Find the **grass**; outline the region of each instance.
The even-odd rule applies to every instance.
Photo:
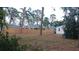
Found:
[[[21,37],[20,41],[19,39],[19,44],[23,45],[27,45],[28,49],[27,50],[33,51],[31,50],[37,51],[38,50],[51,51],[78,51],[79,49],[78,47],[77,49],[77,46],[78,40],[64,39],[65,38],[61,36],[63,35],[58,35],[53,33],[53,30],[48,29],[44,30],[43,31],[43,35],[41,36],[38,34],[40,33],[38,28],[38,30],[29,29],[31,30],[25,29],[24,28],[22,33],[18,33],[21,31],[18,29],[14,29],[16,30],[10,29],[12,32],[12,34],[16,34],[16,36]],[[10,34],[11,34],[11,33],[9,30]],[[17,32],[15,31],[18,30]],[[14,32],[15,32],[16,33],[14,33]]]

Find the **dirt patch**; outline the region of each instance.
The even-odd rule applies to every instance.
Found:
[[[38,47],[38,45],[41,49],[42,48],[47,51],[79,51],[79,48],[77,48],[78,41],[76,40],[65,39],[62,35],[60,35],[54,34],[53,30],[49,29],[47,29],[43,30],[43,34],[44,35],[40,36],[40,29],[35,30],[33,29],[22,29],[22,31],[19,29],[15,29],[11,28],[7,30],[10,34],[14,34],[19,37],[21,37],[21,39],[19,41],[20,44],[29,44],[33,46],[34,47]]]

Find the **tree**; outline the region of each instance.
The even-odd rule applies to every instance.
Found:
[[[48,24],[49,26],[49,18],[47,17],[45,17],[43,21],[43,26],[44,26],[48,28],[49,28]]]
[[[50,16],[51,22],[50,21],[50,26],[53,26],[53,23],[56,18],[56,15],[55,14],[51,14]]]
[[[10,7],[6,7],[5,10],[6,12],[6,16],[9,16],[10,20],[9,23],[10,25],[13,21],[13,25],[14,23],[15,25],[16,17],[20,16],[17,14],[19,13],[16,8]]]
[[[8,27],[5,20],[5,10],[4,12],[3,7],[0,7],[0,27],[1,33],[3,31],[4,27],[8,28]]]
[[[33,20],[37,22],[37,27],[39,22],[41,19],[41,17],[42,11],[38,9],[33,11],[34,17],[35,20]]]
[[[77,29],[76,31],[77,26],[76,28],[77,23],[75,17],[76,16],[77,16],[76,10],[77,11],[76,7],[64,7],[62,8],[65,13],[64,19],[65,23],[64,22],[65,28],[64,27],[65,34],[66,39],[67,38],[71,38],[74,39],[78,38]],[[68,11],[69,11],[69,12],[68,13]]]
[[[26,19],[26,23],[27,21],[29,26],[31,21],[32,23],[33,18],[33,14],[31,13],[31,9],[30,7],[27,11],[26,8],[26,7],[22,8],[21,7],[22,12],[20,12],[20,27],[23,27]]]
[[[53,27],[55,27],[63,25],[63,22],[65,21],[54,21],[52,24]]]
[[[56,15],[55,14],[51,14],[50,17],[50,18],[52,21],[53,23],[54,19],[56,19]]]

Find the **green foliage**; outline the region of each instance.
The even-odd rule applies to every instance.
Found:
[[[8,15],[10,19],[9,24],[11,24],[11,22],[15,23],[16,18],[20,17],[19,16],[19,13],[16,8],[10,7],[5,7],[5,14],[7,17]]]
[[[30,44],[28,44],[22,45],[18,43],[18,40],[22,38],[15,37],[17,36],[13,35],[15,36],[9,36],[9,34],[8,33],[2,34],[4,33],[0,32],[0,51],[26,51],[24,50],[29,51],[42,51],[44,49],[38,45],[37,47],[37,44],[34,46]]]
[[[29,25],[29,27],[31,22],[31,24],[35,22],[34,21],[33,18],[34,20],[34,15],[31,11],[31,8],[26,9],[26,7],[25,7],[20,9],[23,11],[19,13],[19,17],[20,21],[19,23],[20,27],[23,27],[26,19],[27,21],[27,22]]]
[[[52,22],[56,19],[56,15],[55,14],[51,14],[50,17],[50,18],[52,21]]]
[[[3,19],[3,17],[5,14],[4,15],[3,7],[0,7],[0,19]]]
[[[15,36],[9,36],[8,33],[4,34],[0,32],[0,51],[15,51],[22,50],[20,51],[24,50],[24,46],[22,46],[19,44],[18,43],[18,39],[20,39]]]
[[[55,27],[63,25],[64,21],[55,21],[52,23],[51,21],[50,25]]]
[[[77,30],[78,27],[79,29],[79,27],[76,26],[79,24],[79,22],[78,24],[79,18],[77,16],[79,16],[78,13],[79,13],[78,9],[79,10],[77,7],[64,7],[61,9],[63,9],[65,13],[64,19],[65,23],[64,21],[65,29],[64,27],[65,35],[66,38],[77,39],[78,38],[78,34],[79,30]],[[75,17],[75,15],[77,18],[77,21]],[[69,10],[69,14],[68,12]]]
[[[15,36],[9,36],[7,31],[5,34],[2,30],[4,29],[4,25],[5,26],[8,28],[7,24],[6,23],[4,18],[5,16],[5,10],[4,12],[3,7],[0,7],[0,29],[1,27],[0,36],[0,51],[13,51],[24,50],[25,45],[24,47],[22,44],[22,47],[19,43],[18,45],[18,38]]]
[[[2,31],[3,25],[3,16],[4,16],[3,12],[3,8],[1,6],[0,9],[0,26]]]
[[[3,8],[1,6],[0,11],[0,29],[1,27],[0,36],[0,51],[22,51],[30,49],[31,50],[42,50],[38,47],[34,48],[30,45],[28,47],[28,43],[27,45],[20,45],[18,41],[18,39],[21,39],[16,37],[17,36],[9,36],[9,34],[7,33],[2,32],[2,31],[4,27],[4,25],[7,26],[6,22],[5,21],[4,16],[5,18],[5,14]],[[12,22],[13,21],[15,20],[11,18],[13,18],[17,16],[15,14],[17,13],[14,13],[18,11],[17,10],[13,8],[11,8],[9,9],[8,7],[9,15],[12,17],[10,17]],[[27,12],[29,11],[24,11]],[[25,12],[25,14],[26,14],[26,13]],[[24,17],[24,16],[23,15],[23,17]],[[8,28],[9,27],[7,27],[7,28]]]
[[[48,17],[45,17],[43,22],[43,26],[47,27],[48,29],[49,21]]]
[[[0,30],[2,31],[5,25],[6,28],[8,28],[4,18],[5,18],[5,10],[4,12],[3,7],[0,7]]]
[[[36,23],[37,21],[37,25],[38,27],[38,23],[41,19],[42,11],[38,9],[37,10],[33,10],[34,20]]]

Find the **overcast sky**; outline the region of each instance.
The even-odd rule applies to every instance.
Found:
[[[63,11],[60,7],[56,7],[48,6],[49,7],[45,6],[44,7],[44,11],[45,17],[49,17],[49,19],[51,14],[55,14],[57,19],[58,20],[62,20],[63,19],[62,16],[64,15]],[[32,7],[31,5],[32,10],[39,9],[41,10],[42,8],[40,6],[38,7],[39,6],[35,7],[34,6]],[[20,11],[21,11],[20,8],[15,7]],[[29,7],[26,6],[28,10]],[[55,8],[55,11],[52,9]]]
[[[14,7],[18,8],[23,7],[31,7],[33,9],[41,9],[41,7],[45,7],[45,13],[44,11],[45,16],[50,17],[50,13],[51,14],[55,13],[57,17],[58,20],[61,20],[62,18],[63,12],[60,8],[60,7],[64,7],[64,6],[68,7],[72,6],[70,7],[74,6],[72,7],[77,6],[79,7],[79,4],[77,0],[72,0],[74,1],[70,0],[0,0],[0,6],[2,7],[6,7],[4,6],[9,7]],[[54,13],[53,8],[54,6],[56,9],[56,11]]]

